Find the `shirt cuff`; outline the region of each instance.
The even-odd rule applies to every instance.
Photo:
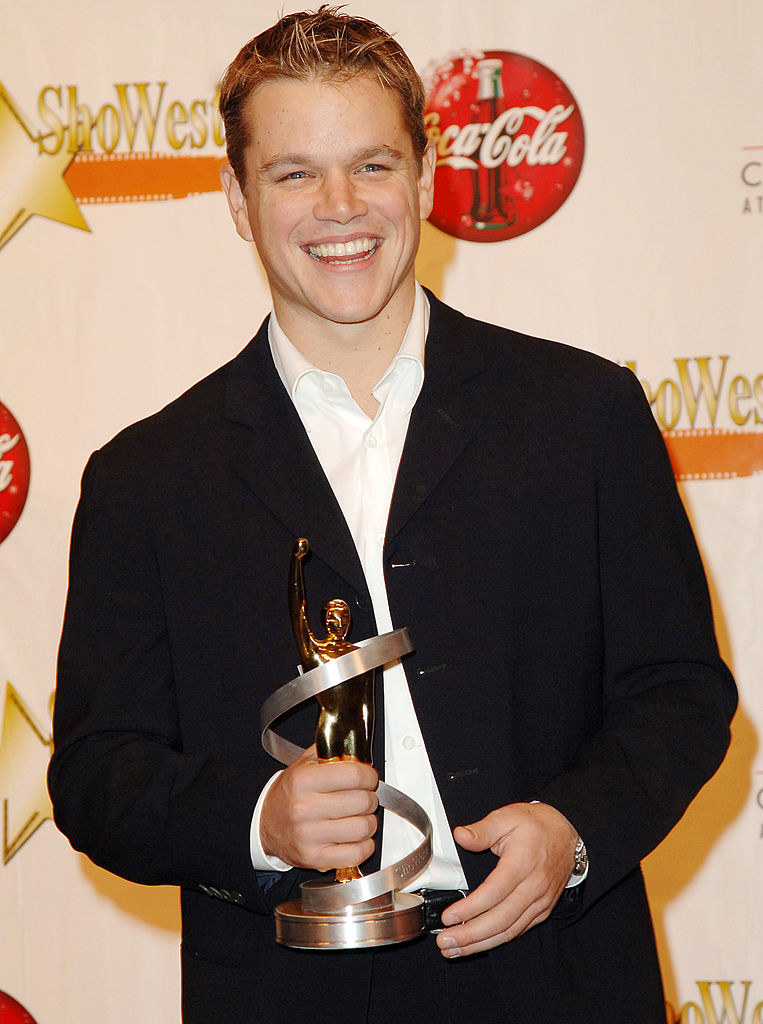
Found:
[[[282,771],[277,771],[268,781],[262,791],[255,807],[250,828],[250,855],[253,866],[256,871],[271,871],[284,872],[290,870],[293,866],[286,863],[279,858],[267,855],[263,849],[260,838],[260,824],[262,808],[264,800],[272,785]]]

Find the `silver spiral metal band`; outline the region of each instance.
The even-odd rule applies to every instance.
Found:
[[[406,628],[358,642],[355,650],[329,661],[294,678],[274,692],[262,705],[261,714],[262,744],[266,751],[286,766],[303,754],[304,749],[278,735],[272,728],[274,722],[302,702],[354,677],[392,662],[414,649]],[[422,832],[423,840],[410,854],[389,866],[362,878],[342,883],[325,883],[310,888],[309,901],[311,909],[328,912],[368,901],[400,889],[406,885],[424,869],[431,858],[432,825],[428,816],[420,805],[392,786],[380,781],[377,790],[380,805],[404,818]]]

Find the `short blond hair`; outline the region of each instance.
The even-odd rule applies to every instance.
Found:
[[[421,162],[427,143],[424,122],[425,90],[421,79],[402,48],[389,33],[370,20],[341,13],[341,7],[322,5],[317,11],[289,14],[244,45],[226,71],[221,82],[219,105],[225,128],[227,155],[242,189],[245,185],[244,151],[250,142],[250,127],[246,114],[247,101],[256,89],[267,81],[280,78],[307,80],[318,78],[343,81],[358,75],[368,75],[398,96],[406,126],[410,134],[416,159]]]

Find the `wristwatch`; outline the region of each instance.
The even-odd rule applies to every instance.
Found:
[[[582,839],[578,837],[576,844],[574,855],[574,863],[572,872],[572,876],[577,878],[583,876],[587,870],[588,866],[588,857],[585,845]]]

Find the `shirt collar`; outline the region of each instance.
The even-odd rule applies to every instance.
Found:
[[[290,397],[294,400],[300,381],[307,375],[313,373],[319,374],[323,373],[306,359],[288,338],[279,324],[274,309],[270,315],[268,326],[268,337],[272,357],[279,376]],[[420,365],[423,379],[425,348],[430,316],[430,308],[428,300],[421,286],[415,281],[415,295],[414,306],[411,317],[400,347],[374,389],[381,387],[400,359],[411,360]]]

